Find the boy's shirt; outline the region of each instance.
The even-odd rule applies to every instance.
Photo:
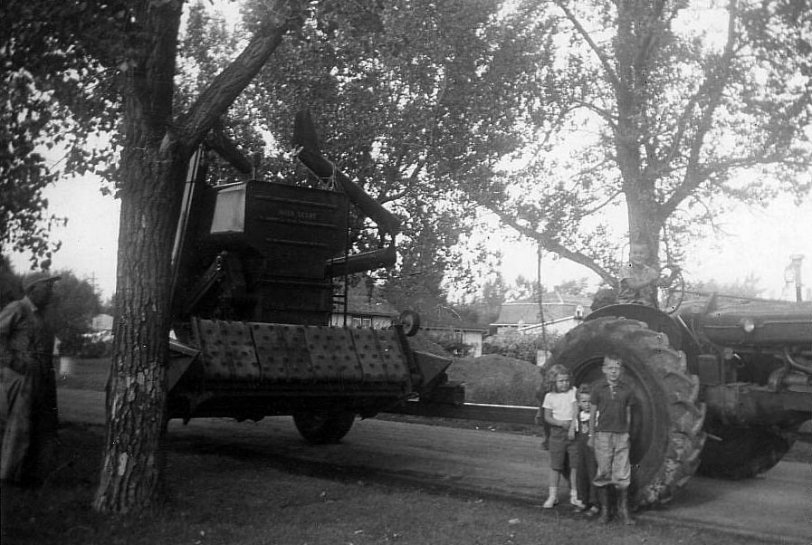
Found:
[[[627,264],[622,269],[620,273],[620,288],[618,294],[618,301],[622,303],[637,303],[654,306],[656,301],[656,289],[652,282],[658,278],[657,272],[651,267],[647,265],[643,265],[638,267],[631,264]],[[630,279],[636,282],[646,282],[645,285],[637,289],[631,288],[625,280]]]
[[[627,407],[636,405],[637,401],[630,385],[621,378],[612,389],[604,377],[595,382],[591,388],[591,404],[597,407],[595,430],[600,432],[629,433],[629,423],[627,419]]]
[[[573,405],[576,399],[576,390],[574,387],[566,392],[556,393],[558,392],[551,392],[547,393],[541,408],[552,410],[552,417],[558,420],[568,421],[573,419]]]
[[[585,409],[579,409],[579,413],[578,418],[576,432],[583,434],[588,434],[590,425],[590,411]]]

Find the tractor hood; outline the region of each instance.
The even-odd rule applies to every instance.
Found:
[[[781,302],[750,302],[710,310],[700,314],[695,314],[691,316],[694,327],[700,330],[712,342],[723,345],[767,346],[774,345],[812,345],[812,302],[799,303]]]

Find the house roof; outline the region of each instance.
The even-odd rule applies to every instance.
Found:
[[[504,303],[501,307],[498,319],[491,325],[528,325],[541,323],[539,304],[537,300],[522,300]],[[545,324],[574,316],[578,307],[588,308],[591,303],[590,298],[553,294],[542,299],[542,306]]]

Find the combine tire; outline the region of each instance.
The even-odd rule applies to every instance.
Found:
[[[304,439],[310,444],[325,444],[338,443],[349,431],[353,424],[355,416],[353,412],[340,411],[336,412],[300,412],[293,415],[295,426]]]
[[[698,473],[705,476],[718,478],[735,479],[752,478],[770,469],[777,464],[792,446],[792,441],[770,429],[760,428],[719,428],[711,427],[710,432],[713,437],[707,440],[703,449]]]
[[[637,508],[668,502],[674,494],[696,471],[705,436],[702,430],[705,413],[705,405],[697,402],[699,387],[698,378],[687,373],[684,354],[670,348],[667,335],[649,330],[644,322],[616,317],[604,317],[588,321],[568,332],[553,350],[550,364],[562,364],[570,370],[575,384],[590,383],[602,377],[601,367],[604,354],[615,353],[624,360],[624,378],[633,386],[638,402],[637,409],[632,413],[631,432],[631,445],[632,483],[630,495]]]

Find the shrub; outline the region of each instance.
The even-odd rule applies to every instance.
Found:
[[[450,380],[465,383],[466,402],[534,406],[538,404],[536,395],[541,383],[539,368],[523,360],[491,354],[476,358],[465,358],[454,362],[447,371]]]
[[[487,337],[483,343],[483,355],[488,354],[496,354],[511,358],[523,360],[535,364],[537,363],[537,353],[541,350],[548,350],[556,341],[558,336],[554,334],[542,335],[522,335],[515,331],[511,331]]]

